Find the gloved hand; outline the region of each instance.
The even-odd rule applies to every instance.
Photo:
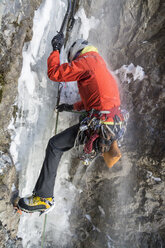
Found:
[[[60,112],[65,111],[72,111],[73,109],[73,105],[67,104],[61,104],[58,106],[57,107],[56,109]]]
[[[61,49],[64,43],[64,36],[62,32],[57,32],[59,33],[55,36],[54,37],[51,42],[53,49],[53,51],[58,50],[60,52]]]

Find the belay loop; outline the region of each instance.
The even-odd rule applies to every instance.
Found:
[[[112,124],[110,125],[106,124],[106,117],[104,122],[101,118],[102,115],[105,115],[111,113],[108,111],[99,111],[92,109],[91,111],[87,113],[87,115],[80,123],[79,130],[76,138],[74,147],[75,147],[78,153],[79,159],[82,160],[85,165],[89,165],[92,161],[95,158],[100,155],[103,155],[103,153],[108,152],[114,140],[118,140],[117,141],[121,140],[126,130],[126,126],[128,118],[128,112],[125,110],[121,110],[120,114],[120,118],[119,116],[115,114],[113,120],[114,118],[113,126]],[[122,122],[121,120],[122,117]]]

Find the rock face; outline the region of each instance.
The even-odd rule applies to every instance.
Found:
[[[9,146],[10,138],[6,133],[6,129],[11,119],[12,113],[14,117],[16,109],[13,109],[12,106],[14,102],[17,95],[17,84],[18,78],[20,74],[22,65],[22,50],[24,43],[30,40],[32,36],[32,32],[33,18],[34,12],[41,2],[41,0],[27,2],[22,0],[22,4],[16,0],[14,2],[9,0],[10,1],[2,1],[0,6],[4,10],[1,14],[0,18],[1,18],[0,46],[1,55],[0,56],[0,114],[1,112],[0,125],[1,129],[0,136],[0,149],[3,150]]]
[[[164,186],[165,174],[164,142],[165,138],[165,132],[163,128],[165,104],[165,93],[164,89],[165,81],[164,71],[165,39],[164,35],[165,25],[164,13],[165,9],[164,0],[150,1],[137,0],[93,0],[91,1],[80,1],[80,7],[83,6],[88,17],[93,16],[100,20],[98,27],[90,31],[89,40],[98,47],[110,67],[115,70],[132,63],[140,66],[144,69],[145,77],[142,81],[133,79],[133,75],[129,73],[129,83],[123,81],[123,75],[120,70],[116,71],[120,81],[119,85],[121,94],[122,104],[130,113],[130,117],[124,141],[122,145],[122,160],[113,168],[108,170],[102,158],[98,158],[92,165],[87,168],[83,166],[74,158],[70,166],[70,180],[81,193],[76,196],[75,203],[70,216],[70,221],[72,237],[65,248],[101,247],[130,248],[142,247],[146,248],[165,247],[165,222],[164,218],[165,208],[165,190]],[[1,246],[6,248],[4,240],[8,239],[7,247],[21,247],[21,241],[15,239],[19,218],[14,214],[11,206],[8,202],[12,191],[12,185],[17,183],[17,176],[8,151],[11,136],[6,131],[12,116],[14,116],[17,109],[12,106],[17,95],[17,82],[22,66],[22,48],[25,41],[29,41],[32,36],[32,22],[34,11],[39,5],[41,1],[21,1],[6,1],[6,9],[3,13],[1,24],[0,43],[1,57],[0,66],[0,143],[1,157],[6,158],[1,161],[5,166],[3,175],[0,179],[1,188],[0,193],[0,226]]]
[[[15,214],[12,205],[10,204],[10,200],[12,193],[12,187],[17,186],[18,177],[8,152],[10,144],[10,136],[8,133],[7,129],[12,117],[15,118],[16,110],[17,110],[13,105],[17,95],[17,90],[18,78],[20,75],[22,64],[22,50],[24,43],[30,40],[32,36],[33,15],[35,10],[41,2],[41,0],[26,2],[28,1],[13,1],[7,0],[0,3],[0,52],[0,131],[0,168],[2,168],[0,175],[0,218],[1,220],[0,225],[1,247],[18,247],[20,241],[15,239],[16,237],[19,220],[19,216]]]
[[[10,154],[1,153],[0,156],[0,165],[1,169],[0,173],[0,186],[1,184],[0,191],[0,233],[1,239],[0,243],[1,247],[6,247],[5,244],[10,246],[8,247],[17,247],[17,246],[20,242],[21,241],[16,238],[17,233],[17,229],[19,221],[19,215],[14,213],[14,211],[13,207],[11,203],[12,196],[14,196],[14,191],[16,194],[16,187],[18,187],[18,176]]]
[[[79,242],[75,241],[77,247],[165,247],[165,222],[163,218],[165,207],[165,197],[164,180],[165,172],[164,168],[165,160],[164,154],[165,148],[164,144],[165,134],[163,127],[165,106],[164,101],[164,89],[165,79],[164,75],[165,63],[164,56],[165,34],[164,35],[165,21],[163,14],[165,7],[163,1],[111,1],[87,1],[82,3],[88,16],[94,16],[100,20],[100,23],[96,30],[91,30],[89,38],[100,50],[113,70],[120,68],[123,64],[128,65],[132,63],[143,67],[146,76],[142,81],[133,79],[133,74],[129,74],[129,83],[123,80],[123,75],[119,69],[117,75],[120,80],[120,88],[122,104],[130,113],[127,131],[122,147],[123,156],[120,163],[110,170],[105,167],[101,158],[96,161],[93,165],[86,170],[82,178],[82,174],[77,181],[76,179],[75,169],[70,172],[74,174],[73,184],[79,182],[78,187],[83,190],[77,200],[78,204],[74,208],[70,218],[74,230],[77,235]],[[70,247],[74,247],[73,243]]]
[[[94,43],[100,44],[102,53],[111,66],[112,70],[120,68],[124,64],[130,64],[131,62],[135,65],[139,65],[143,67],[147,77],[142,83],[138,82],[127,84],[129,85],[122,84],[121,88],[124,93],[124,98],[122,102],[126,105],[130,112],[131,116],[130,120],[134,120],[134,134],[128,136],[132,136],[133,140],[130,140],[130,146],[134,147],[135,142],[137,142],[139,153],[145,154],[160,161],[164,155],[164,133],[162,124],[164,116],[164,65],[164,16],[163,18],[164,5],[163,1],[125,1],[115,1],[101,1],[98,3],[90,2],[86,2],[85,7],[87,10],[88,15],[93,15],[97,18],[100,18],[100,24],[98,28],[101,35],[99,37],[96,30],[91,31],[90,37]],[[145,139],[139,138],[145,136]],[[140,120],[137,125],[137,120]],[[106,26],[110,27],[105,29]]]

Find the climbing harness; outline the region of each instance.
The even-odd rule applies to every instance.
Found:
[[[126,129],[126,125],[128,118],[128,113],[124,110],[117,109],[113,108],[112,110],[108,111],[100,111],[92,109],[92,110],[88,112],[86,117],[80,122],[79,130],[76,138],[74,146],[77,150],[79,159],[82,160],[84,165],[89,165],[97,156],[102,155],[110,150],[111,144],[116,140],[119,142],[122,138],[124,134]],[[109,117],[113,118],[114,122],[105,122]]]

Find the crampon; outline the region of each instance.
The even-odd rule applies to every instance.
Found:
[[[28,213],[33,214],[31,213],[38,212],[40,217],[42,214],[46,214],[53,210],[53,209],[55,205],[54,198],[50,198],[52,199],[51,201],[45,200],[46,207],[44,209],[40,209],[40,207],[39,206],[35,208],[35,206],[29,206],[29,207],[25,204],[24,199],[27,199],[25,198],[21,198],[17,195],[14,196],[16,197],[12,197],[11,202],[16,213],[20,214],[21,216],[22,214],[22,212]]]

